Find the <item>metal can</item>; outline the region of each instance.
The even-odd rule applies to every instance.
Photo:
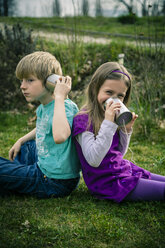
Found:
[[[46,80],[46,88],[53,92],[56,84],[57,80],[62,79],[62,76],[55,74],[51,74],[53,75],[48,76]]]
[[[120,103],[121,106],[119,111],[116,112],[115,117],[115,121],[118,126],[123,126],[127,124],[131,121],[133,116],[132,117],[132,113],[129,110],[123,103],[120,99],[116,98],[110,98],[106,100],[105,105],[111,101],[112,101],[116,103],[118,103],[116,102]]]

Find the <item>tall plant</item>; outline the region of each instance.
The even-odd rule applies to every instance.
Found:
[[[165,59],[164,61],[165,53],[164,48],[163,48],[165,40],[165,28],[162,32],[162,38],[160,35],[158,38],[157,26],[157,22],[159,17],[155,17],[151,16],[152,10],[152,6],[148,4],[148,15],[146,19],[148,29],[147,40],[136,40],[136,47],[137,51],[135,57],[136,55],[136,61],[138,61],[135,65],[132,59],[131,66],[133,67],[137,82],[134,86],[134,93],[133,100],[140,117],[139,119],[142,123],[139,123],[139,127],[140,132],[147,136],[151,133],[152,127],[160,125],[165,115],[165,94],[164,90],[165,84],[164,77]]]
[[[56,16],[60,16],[61,14],[61,8],[59,0],[54,0],[53,5],[53,15]]]
[[[102,16],[103,15],[102,11],[101,0],[96,0],[96,12],[95,13],[96,17]]]
[[[82,3],[82,12],[83,16],[88,16],[89,10],[89,5],[88,0],[83,0]]]
[[[0,30],[0,55],[1,53],[0,60],[0,109],[5,109],[18,108],[23,106],[24,99],[22,98],[22,94],[20,94],[19,83],[16,79],[15,74],[15,69],[17,64],[22,57],[27,54],[34,51],[36,48],[36,40],[32,40],[31,30],[25,30],[18,24],[11,27],[6,26],[6,25],[2,28]],[[19,100],[23,101],[22,104],[17,104],[17,101],[21,102]]]

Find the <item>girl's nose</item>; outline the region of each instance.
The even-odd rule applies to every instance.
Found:
[[[114,98],[117,98],[117,94],[114,94],[110,97]]]

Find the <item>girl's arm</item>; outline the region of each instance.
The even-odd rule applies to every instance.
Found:
[[[21,144],[22,145],[26,142],[30,140],[35,139],[36,133],[36,128],[34,128],[34,129],[19,139],[17,141],[12,147],[9,152],[9,158],[12,162],[13,161],[15,157],[16,157],[19,152],[21,148]]]
[[[110,147],[112,143],[113,137],[116,131],[118,126],[114,123],[114,119],[116,111],[120,110],[120,104],[118,103],[113,103],[113,101],[110,101],[106,106],[105,114],[105,118],[100,127],[98,134],[95,139],[94,134],[93,134],[89,132],[85,132],[81,135],[78,135],[78,141],[82,148],[82,151],[85,158],[90,165],[94,167],[98,167],[110,148]]]
[[[119,146],[118,145],[119,150],[123,155],[124,156],[127,152],[129,145],[132,132],[131,130],[130,133],[126,133],[120,129],[119,134],[120,139]]]
[[[112,143],[113,137],[117,129],[117,125],[114,123],[110,121],[106,120],[104,120],[101,125],[98,135],[95,138],[93,133],[91,132],[86,131],[82,133],[77,136],[77,140],[79,143],[82,149],[83,154],[85,158],[90,165],[94,167],[98,167],[110,148],[110,147]]]
[[[133,115],[132,121],[127,124],[127,125],[121,128],[120,129],[120,140],[119,149],[123,155],[123,157],[126,153],[127,152],[130,141],[131,136],[133,131],[133,126],[135,122],[135,121],[138,117],[138,115],[136,115],[133,111],[132,115]]]
[[[58,80],[54,91],[55,101],[54,109],[53,124],[52,122],[53,137],[56,144],[59,144],[64,142],[71,134],[71,129],[66,116],[65,109],[64,100],[66,99],[68,94],[71,89],[71,78],[67,76],[68,77],[62,77],[62,81]]]

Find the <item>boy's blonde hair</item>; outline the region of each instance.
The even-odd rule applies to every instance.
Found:
[[[56,58],[51,54],[48,52],[38,51],[27,55],[21,59],[16,68],[16,77],[21,80],[24,78],[26,78],[26,79],[30,76],[35,76],[44,83],[46,79],[49,75],[54,74],[62,75],[62,69],[60,64]]]
[[[95,72],[92,77],[87,89],[87,98],[86,102],[79,114],[88,113],[89,117],[88,129],[89,127],[91,122],[92,122],[94,130],[96,136],[100,128],[100,126],[104,118],[104,113],[97,99],[99,91],[101,87],[107,79],[114,80],[122,80],[124,81],[126,86],[127,86],[127,90],[126,95],[123,102],[126,106],[130,98],[131,89],[132,85],[132,78],[130,74],[123,65],[118,64],[120,63],[114,62],[108,62],[103,64],[95,71]],[[123,73],[115,72],[119,71]]]

